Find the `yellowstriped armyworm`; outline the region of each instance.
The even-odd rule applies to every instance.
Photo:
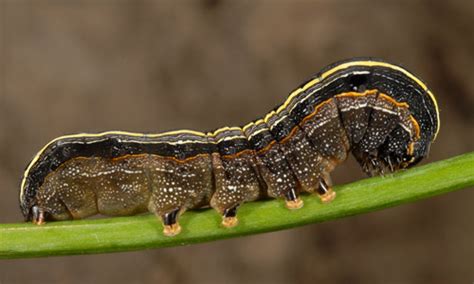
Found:
[[[302,192],[316,193],[324,203],[332,201],[336,194],[332,187],[330,172],[347,158],[349,151],[353,154],[365,173],[372,175],[382,174],[413,166],[426,156],[439,130],[439,111],[435,97],[422,81],[402,67],[373,58],[355,58],[330,65],[295,89],[285,102],[261,118],[240,127],[223,127],[211,132],[180,130],[157,134],[134,133],[122,131],[112,131],[95,134],[79,134],[62,136],[51,141],[36,154],[24,172],[20,190],[20,207],[26,220],[39,224],[55,220],[79,219],[98,214],[113,216],[137,214],[150,211],[162,221],[164,235],[173,236],[180,232],[179,218],[186,210],[211,205],[222,217],[222,224],[227,227],[238,225],[237,210],[242,203],[268,197],[284,199],[288,209],[300,209],[304,204],[299,197]]]

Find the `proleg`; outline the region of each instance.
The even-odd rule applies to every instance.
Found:
[[[157,134],[146,134],[121,131],[112,131],[95,134],[79,134],[63,136],[52,140],[36,154],[24,172],[20,189],[20,206],[25,220],[40,224],[56,220],[82,219],[97,214],[112,216],[131,215],[152,212],[162,224],[164,235],[173,236],[181,232],[180,217],[186,210],[210,206],[222,216],[222,227],[238,226],[238,209],[243,203],[269,197],[281,199],[290,210],[304,208],[300,195],[306,193],[317,195],[322,203],[329,203],[337,197],[329,174],[352,153],[365,173],[371,176],[388,173],[413,166],[428,155],[431,143],[435,140],[440,124],[438,107],[434,95],[420,79],[402,67],[376,59],[355,58],[330,65],[292,91],[286,101],[259,119],[240,127],[225,127],[209,132],[181,130]]]

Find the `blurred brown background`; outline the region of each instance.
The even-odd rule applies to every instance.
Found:
[[[454,1],[362,1],[353,0],[323,1],[115,1],[111,0],[83,1],[47,1],[0,0],[0,222],[21,222],[22,218],[17,204],[19,180],[25,166],[37,150],[54,137],[69,133],[120,130],[155,132],[179,128],[209,130],[224,125],[241,125],[262,115],[285,99],[287,93],[309,76],[333,61],[356,56],[374,56],[402,64],[425,80],[438,98],[441,114],[442,129],[426,163],[474,150],[474,2],[466,0]],[[474,279],[474,260],[473,191],[469,189],[390,209],[297,229],[193,246],[127,253],[5,261],[0,261],[0,283],[236,283],[472,283]],[[335,170],[335,183],[349,182],[364,177],[353,160]]]

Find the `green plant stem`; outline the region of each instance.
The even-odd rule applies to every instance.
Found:
[[[330,204],[320,204],[318,197],[306,195],[302,198],[305,203],[303,209],[291,211],[286,209],[282,200],[271,200],[248,203],[239,208],[238,215],[240,222],[239,226],[229,229],[224,228],[220,225],[221,217],[211,209],[185,212],[179,220],[183,228],[182,233],[174,237],[165,237],[162,233],[162,227],[156,217],[151,215],[61,222],[52,222],[42,226],[38,226],[27,223],[15,224],[0,224],[0,258],[14,258],[113,252],[184,245],[278,230],[320,222],[381,209],[447,192],[469,187],[474,185],[474,152],[383,177],[376,177],[335,187],[338,197]]]

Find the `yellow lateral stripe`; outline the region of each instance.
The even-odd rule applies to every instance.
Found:
[[[268,123],[269,119],[273,116],[277,114],[275,111],[272,111],[266,115],[264,119],[265,122]]]
[[[216,136],[220,133],[226,131],[231,131],[233,130],[242,131],[242,128],[238,127],[230,127],[227,126],[220,128],[216,130],[212,133],[211,132],[211,136],[215,137]],[[208,135],[210,134],[209,132]]]
[[[252,126],[256,126],[260,124],[265,123],[264,119],[259,119],[253,122],[251,122],[242,127],[242,130],[245,132],[248,128]]]
[[[250,127],[255,126],[255,123],[253,122],[251,122],[242,127],[242,131],[244,131],[244,132]]]
[[[294,97],[295,97],[299,94],[305,91],[316,84],[321,81],[320,78],[315,78],[307,83],[302,87],[295,90],[291,93],[285,101],[276,111],[276,113],[280,113],[282,111],[290,104]]]
[[[206,137],[206,134],[202,132],[198,131],[183,129],[185,130],[178,130],[170,131],[162,133],[154,134],[145,134],[143,135],[149,137],[153,138],[171,135],[182,134],[193,134],[197,136]]]
[[[438,134],[440,127],[440,119],[438,105],[436,99],[434,99],[434,96],[430,90],[427,90],[427,92],[432,99],[435,106],[437,122],[437,126],[435,134],[433,138],[433,142],[435,140]]]
[[[427,90],[427,86],[417,78],[413,75],[404,69],[398,66],[383,62],[377,61],[353,61],[349,62],[343,63],[327,71],[321,75],[321,80],[322,80],[328,77],[334,73],[340,70],[346,69],[355,66],[375,67],[380,66],[385,67],[399,71],[403,73],[412,79],[417,83],[425,90]]]

